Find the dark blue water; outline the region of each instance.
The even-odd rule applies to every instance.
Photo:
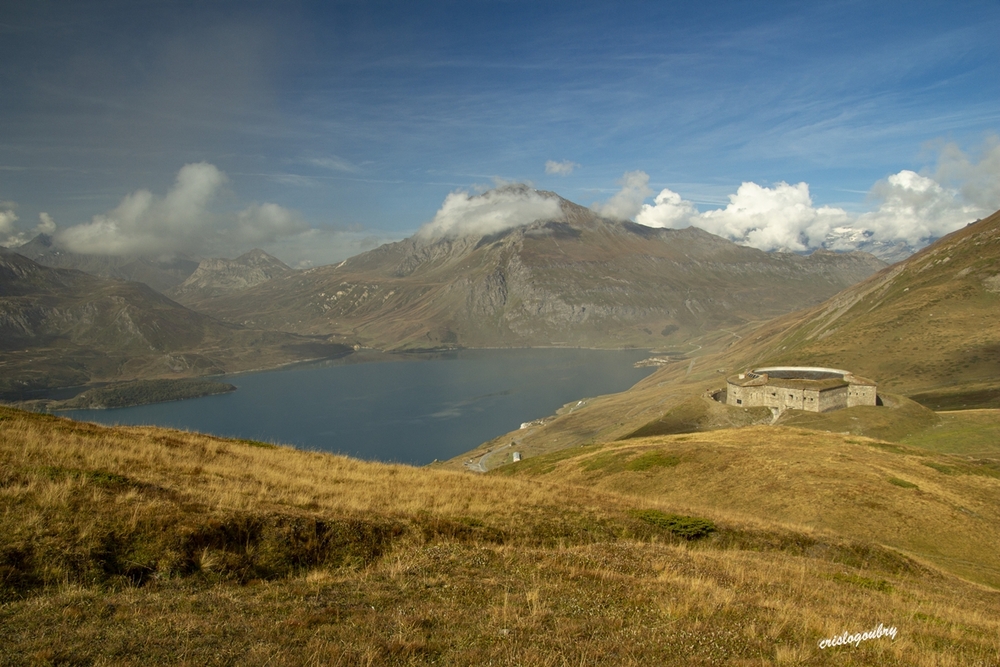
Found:
[[[361,458],[420,465],[457,456],[488,440],[518,428],[521,423],[552,414],[566,402],[626,389],[650,373],[650,368],[634,369],[633,363],[648,356],[644,351],[616,351],[557,349],[467,350],[434,357],[354,364],[330,363],[222,378],[239,388],[236,392],[190,400],[111,410],[79,410],[62,413],[75,419],[110,424],[151,424],[225,436],[288,444],[301,448],[341,453]]]

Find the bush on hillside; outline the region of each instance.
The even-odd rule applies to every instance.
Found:
[[[658,510],[647,509],[645,510],[634,510],[630,513],[637,518],[656,527],[664,529],[677,536],[690,541],[706,537],[717,529],[711,520],[695,517],[664,513]]]

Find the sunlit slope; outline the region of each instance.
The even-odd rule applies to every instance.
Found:
[[[922,450],[864,438],[788,428],[762,426],[685,435],[646,438],[568,449],[501,468],[496,472],[519,478],[550,479],[669,505],[689,513],[764,518],[797,529],[810,528],[893,547],[966,577],[1000,588],[1000,460],[937,455]]]
[[[184,660],[192,664],[478,664],[759,664],[763,661],[885,665],[988,664],[996,659],[997,593],[885,547],[882,534],[855,540],[849,511],[870,532],[882,522],[889,540],[897,529],[896,501],[872,499],[873,507],[849,503],[824,526],[810,528],[771,502],[707,509],[687,522],[714,521],[715,531],[689,542],[667,528],[697,500],[668,500],[662,473],[703,465],[679,449],[679,464],[656,453],[634,471],[621,471],[614,451],[599,471],[605,486],[555,460],[557,471],[521,478],[470,475],[373,463],[273,446],[155,428],[109,428],[0,408],[0,663],[161,664]],[[939,526],[941,498],[982,515],[977,499],[994,491],[960,478],[954,487],[936,486],[905,455],[854,445],[845,455],[916,483],[920,488],[889,487],[926,501],[928,534],[964,539],[966,531]],[[896,641],[870,641],[851,649],[819,651],[817,641],[847,631],[860,632],[881,623],[900,628]],[[776,487],[791,487],[812,468],[793,447],[784,447],[785,461],[770,461]],[[627,473],[648,481],[641,487],[618,483]]]
[[[733,364],[807,363],[845,368],[878,381],[880,389],[908,395],[932,394],[917,397],[931,407],[1000,407],[1000,212],[948,235],[912,257],[886,269],[815,308],[775,319],[730,352]]]

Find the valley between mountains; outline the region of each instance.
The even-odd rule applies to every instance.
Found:
[[[584,347],[690,349],[695,339],[728,328],[760,322],[801,307],[816,304],[886,266],[870,254],[817,251],[810,256],[764,252],[740,246],[697,229],[663,230],[603,218],[552,193],[539,193],[557,205],[558,215],[488,236],[417,236],[364,253],[337,265],[295,271],[260,250],[232,259],[208,259],[195,266],[187,259],[81,256],[61,249],[45,235],[1,256],[0,329],[3,333],[0,360],[6,370],[0,393],[5,400],[43,399],[57,388],[142,379],[177,379],[275,366],[300,360],[341,356],[353,348],[410,351],[481,347],[575,346]],[[144,279],[162,287],[162,294],[135,280]]]

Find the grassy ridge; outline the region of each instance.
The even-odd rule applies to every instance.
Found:
[[[561,476],[484,477],[373,463],[255,443],[152,428],[109,428],[0,408],[0,586],[0,662],[7,664],[105,663],[274,664],[760,664],[768,661],[837,664],[933,665],[949,659],[964,664],[996,664],[997,594],[869,540],[743,511],[692,512],[665,497],[569,483]],[[862,630],[881,622],[901,627],[897,641],[873,641],[848,650],[819,651],[817,641],[841,632]],[[655,476],[683,471],[686,460],[640,451],[614,475]],[[888,460],[901,455],[865,446],[874,456]],[[950,483],[964,478],[924,468]]]
[[[855,539],[885,544],[960,575],[1000,588],[1000,555],[994,547],[1000,540],[1000,460],[933,454],[925,450],[854,436],[780,427],[757,427],[695,434],[637,439],[597,447],[563,451],[498,469],[495,474],[559,479],[640,499],[662,501],[691,513],[768,518],[781,523],[830,531]],[[651,466],[639,465],[655,456],[671,465]]]

